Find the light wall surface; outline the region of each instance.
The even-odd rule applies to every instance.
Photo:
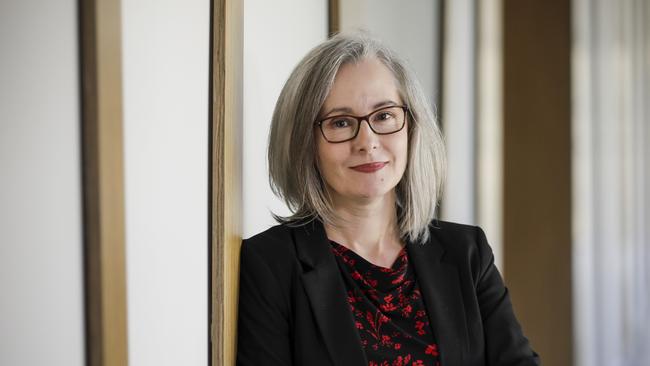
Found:
[[[625,366],[650,365],[650,250],[650,104],[650,4],[644,0],[617,2],[598,0],[579,0],[571,2],[572,43],[572,165],[573,303],[574,349],[573,366]]]
[[[438,71],[439,67],[439,0],[413,0],[400,2],[392,0],[347,0],[339,2],[340,12],[340,27],[342,31],[359,30],[369,31],[373,35],[383,41],[405,60],[414,71],[432,105],[436,103],[440,96]]]
[[[206,0],[163,1],[122,0],[125,176],[129,360],[130,365],[208,365],[208,212],[209,38],[210,2]]]
[[[247,238],[276,224],[270,212],[286,216],[289,212],[283,202],[273,195],[269,186],[267,156],[266,152],[268,135],[274,106],[282,88],[292,69],[308,51],[327,37],[327,1],[277,0],[279,1],[247,0],[244,4],[244,82],[243,169],[243,237]]]
[[[2,0],[0,6],[0,135],[0,365],[23,366],[39,365],[68,366],[84,366],[84,337],[80,135],[80,119],[77,20],[77,2],[72,0],[34,1]]]
[[[445,35],[443,52],[443,96],[441,119],[447,147],[448,167],[441,214],[444,219],[469,224],[477,224],[476,208],[477,204],[476,191],[477,183],[480,178],[476,176],[476,118],[477,114],[475,99],[477,85],[475,77],[476,61],[476,3],[470,0],[458,0],[445,2]]]

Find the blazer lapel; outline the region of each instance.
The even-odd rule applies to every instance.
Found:
[[[299,260],[303,263],[304,272],[301,276],[318,325],[329,353],[335,365],[351,365],[366,366],[368,363],[362,348],[361,343],[347,299],[345,287],[335,259],[330,250],[330,246],[323,225],[315,220],[309,223],[293,229],[295,244]]]
[[[463,355],[467,350],[467,328],[457,268],[452,264],[443,262],[444,250],[439,240],[434,235],[434,229],[429,240],[426,244],[407,243],[409,258],[413,266],[431,324],[440,352],[441,365],[463,365]]]

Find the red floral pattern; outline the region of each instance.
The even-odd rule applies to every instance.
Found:
[[[402,249],[397,259],[391,268],[376,266],[349,249],[331,240],[331,247],[343,275],[348,296],[347,301],[350,306],[363,347],[370,366],[439,366],[439,349],[434,339],[419,288],[412,268],[409,264],[406,248]]]

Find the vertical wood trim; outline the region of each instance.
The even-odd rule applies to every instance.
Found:
[[[79,0],[82,101],[82,132],[84,249],[86,340],[86,354],[87,364],[93,366],[122,366],[128,364],[125,253],[122,116],[121,23],[120,0]]]
[[[328,0],[328,24],[329,28],[328,31],[328,35],[331,36],[340,31],[340,15],[339,0]]]
[[[573,364],[572,315],[571,149],[571,47],[570,2],[561,0],[538,1],[504,0],[504,190],[504,264],[515,310],[534,348],[541,354],[543,364],[568,366]]]
[[[239,275],[239,251],[241,243],[241,178],[242,164],[241,160],[243,80],[242,76],[243,54],[243,13],[242,2],[235,0],[213,0],[211,67],[211,180],[210,184],[211,218],[211,297],[211,365],[235,365],[238,286]]]

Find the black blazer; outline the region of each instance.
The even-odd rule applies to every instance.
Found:
[[[237,363],[244,366],[273,365],[327,365],[368,366],[347,300],[344,284],[323,226],[319,221],[313,221],[296,227],[279,225],[243,241],[241,252]],[[407,248],[439,348],[442,366],[498,365],[503,366],[539,365],[539,361],[522,332],[513,312],[508,292],[493,262],[493,255],[482,230],[476,227],[435,220],[430,226],[430,240],[424,244],[407,243]]]

